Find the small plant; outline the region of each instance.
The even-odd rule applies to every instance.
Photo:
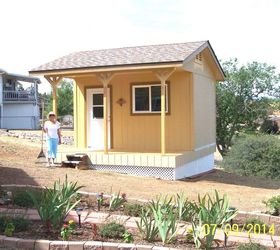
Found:
[[[12,219],[11,220],[15,227],[15,231],[18,232],[22,231],[26,231],[30,223],[29,220],[26,219],[22,217],[15,217]]]
[[[64,224],[61,229],[61,232],[60,233],[63,240],[65,241],[69,239],[69,237],[72,233],[76,227],[76,226],[73,220],[68,221],[70,222]]]
[[[212,198],[208,193],[201,198],[198,194],[198,203],[193,203],[195,214],[192,219],[192,226],[194,241],[197,248],[201,248],[202,247],[206,249],[210,249],[215,236],[216,230],[218,226],[223,228],[225,224],[231,220],[237,215],[237,210],[229,208],[229,202],[227,196],[225,195],[221,198],[215,189],[215,196]]]
[[[4,231],[4,234],[9,237],[13,236],[14,230],[15,232],[15,227],[13,223],[11,222],[7,224]]]
[[[105,238],[116,239],[122,239],[125,232],[125,227],[122,225],[115,222],[109,222],[111,223],[104,224],[100,229],[100,235]]]
[[[158,234],[158,229],[155,222],[154,218],[151,215],[151,213],[149,209],[144,209],[143,207],[141,213],[140,218],[140,222],[136,221],[137,226],[142,239],[146,240],[149,242],[153,242]]]
[[[1,215],[0,218],[0,232],[4,232],[7,222],[7,218]]]
[[[152,210],[153,214],[159,234],[161,238],[163,244],[172,242],[175,239],[177,230],[176,219],[176,217],[173,211],[172,197],[168,198],[167,196],[163,198],[159,197],[156,201],[152,200],[150,204],[151,212]]]
[[[111,211],[115,211],[121,207],[126,201],[126,195],[124,192],[121,196],[119,191],[118,194],[112,194],[109,201],[109,210]]]
[[[187,230],[186,237],[186,241],[188,242],[192,242],[193,244],[194,240],[193,234],[193,230],[194,229],[190,228]]]
[[[13,230],[17,232],[26,231],[29,225],[29,221],[26,219],[22,217],[14,217],[0,216],[0,232],[4,232],[8,224],[13,224],[15,228],[15,229]]]
[[[244,225],[245,230],[252,230],[250,231],[254,232],[254,228],[259,230],[261,233],[265,233],[269,232],[270,227],[264,223],[264,222],[259,219],[255,218],[249,218],[247,219],[246,219],[244,224],[245,226]]]
[[[268,212],[272,215],[274,215],[278,216],[280,213],[280,195],[276,196],[274,196],[267,200],[268,201],[263,201],[263,202],[269,210]]]
[[[66,175],[64,183],[61,183],[60,180],[54,182],[53,188],[47,188],[42,194],[39,200],[33,193],[29,192],[29,194],[31,197],[37,210],[42,221],[45,225],[49,232],[51,228],[58,228],[62,226],[63,221],[67,215],[80,201],[80,199],[77,199],[77,191],[83,187],[81,186],[77,186],[77,182],[73,183],[74,182],[68,182],[67,175]]]
[[[124,214],[129,216],[138,217],[140,216],[142,211],[143,205],[136,203],[126,203],[124,206]]]
[[[176,204],[176,205],[178,220],[188,221],[191,217],[193,213],[193,210],[192,203],[188,201],[188,200],[183,192],[179,193],[178,192],[175,198]]]
[[[253,242],[250,243],[239,245],[237,249],[240,250],[264,250],[268,249],[268,248],[259,244],[255,243],[251,243]]]
[[[97,196],[98,212],[99,210],[100,212],[101,206],[103,206],[104,202],[104,193],[102,192],[100,193],[98,193]]]
[[[126,243],[130,243],[134,241],[133,235],[127,231],[125,231],[125,233],[123,235],[123,241]]]

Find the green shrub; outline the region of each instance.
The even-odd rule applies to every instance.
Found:
[[[116,239],[122,239],[125,232],[126,231],[124,226],[115,222],[109,222],[111,223],[104,224],[100,229],[100,235],[105,238]]]
[[[142,209],[144,206],[140,204],[136,203],[128,203],[124,204],[124,214],[128,216],[139,217],[141,214]]]
[[[15,227],[13,223],[11,222],[9,222],[6,226],[4,232],[5,235],[9,237],[13,236],[14,230],[15,232]]]
[[[7,222],[7,217],[3,216],[0,216],[0,232],[4,232]]]
[[[22,207],[29,208],[33,208],[34,206],[33,200],[29,194],[29,192],[25,190],[26,191],[17,191],[13,193],[13,199],[12,197],[13,204]],[[35,197],[39,200],[41,196],[42,191],[29,191],[32,192]]]
[[[280,213],[280,195],[276,196],[274,196],[267,200],[268,201],[263,201],[264,205],[265,204],[268,209],[268,211],[270,214],[278,216]]]
[[[30,221],[22,217],[16,217],[11,220],[15,227],[15,231],[18,232],[22,231],[26,231],[30,223]]]
[[[133,235],[127,231],[123,234],[123,241],[126,243],[130,243],[134,241]]]
[[[273,120],[269,119],[266,119],[261,126],[260,129],[261,132],[271,134],[277,134],[279,132],[279,128],[277,122]]]
[[[247,230],[251,229],[252,226],[258,225],[260,229],[260,232],[263,233],[267,233],[269,230],[269,226],[267,225],[261,220],[257,218],[247,218],[244,223],[245,227],[243,227]],[[265,231],[265,232],[262,231],[266,230]],[[253,229],[252,231],[254,231]]]
[[[67,175],[66,175],[64,183],[61,183],[60,180],[54,182],[53,188],[48,188],[44,191],[39,200],[31,191],[29,194],[31,197],[42,221],[45,225],[48,230],[52,228],[60,228],[62,224],[64,219],[67,215],[80,201],[77,197],[77,191],[83,186],[77,186],[77,182],[73,183],[74,182],[68,182]]]
[[[0,216],[0,232],[4,232],[8,224],[12,224],[14,227],[14,231],[18,232],[25,231],[27,230],[30,223],[29,220],[26,219],[22,217],[16,217]]]
[[[239,245],[237,249],[240,250],[265,250],[268,248],[266,247],[256,243],[247,243],[249,244],[245,244]]]
[[[276,137],[272,135],[247,135],[239,138],[225,157],[223,162],[223,166],[229,171],[233,171],[242,175],[251,176],[260,176],[267,177],[275,179],[280,179],[280,140]]]

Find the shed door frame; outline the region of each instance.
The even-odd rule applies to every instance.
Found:
[[[103,104],[99,105],[98,104],[94,105],[93,102],[93,95],[95,94],[100,95],[100,93],[103,97],[104,89],[102,88],[89,88],[86,93],[87,97],[87,147],[92,149],[95,150],[104,150],[104,118],[103,120],[104,112],[102,117],[98,118],[93,118],[93,107],[103,107]],[[111,119],[110,100],[111,102],[110,95],[110,88],[108,88],[107,90],[108,102],[107,100],[108,114],[108,149],[112,148],[111,147],[111,132],[110,134],[111,128]],[[97,137],[96,137],[98,141],[94,141],[95,136],[94,136],[97,131]]]

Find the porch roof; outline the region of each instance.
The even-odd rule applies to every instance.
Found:
[[[28,76],[22,75],[11,73],[9,73],[4,70],[0,68],[0,75],[2,75],[6,77],[6,78],[10,78],[11,80],[11,78],[19,81],[27,82],[39,84],[41,83],[41,80],[39,78],[35,77]]]
[[[129,47],[109,49],[88,51],[76,52],[70,54],[62,57],[33,69],[28,73],[33,74],[55,73],[59,71],[67,72],[76,69],[94,69],[101,68],[124,67],[141,67],[144,65],[165,65],[176,64],[191,60],[193,58],[199,53],[206,48],[209,48],[218,69],[223,77],[224,73],[221,67],[209,42],[210,41],[199,41],[197,42],[177,43],[169,44],[149,45],[145,46]]]

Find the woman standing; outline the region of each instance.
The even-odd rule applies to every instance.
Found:
[[[43,129],[43,130],[46,134],[47,146],[47,155],[48,161],[47,166],[55,166],[54,161],[56,157],[57,151],[57,145],[60,144],[61,144],[61,134],[60,123],[56,120],[56,116],[54,112],[50,112],[48,115],[48,118],[49,120],[45,122]]]

